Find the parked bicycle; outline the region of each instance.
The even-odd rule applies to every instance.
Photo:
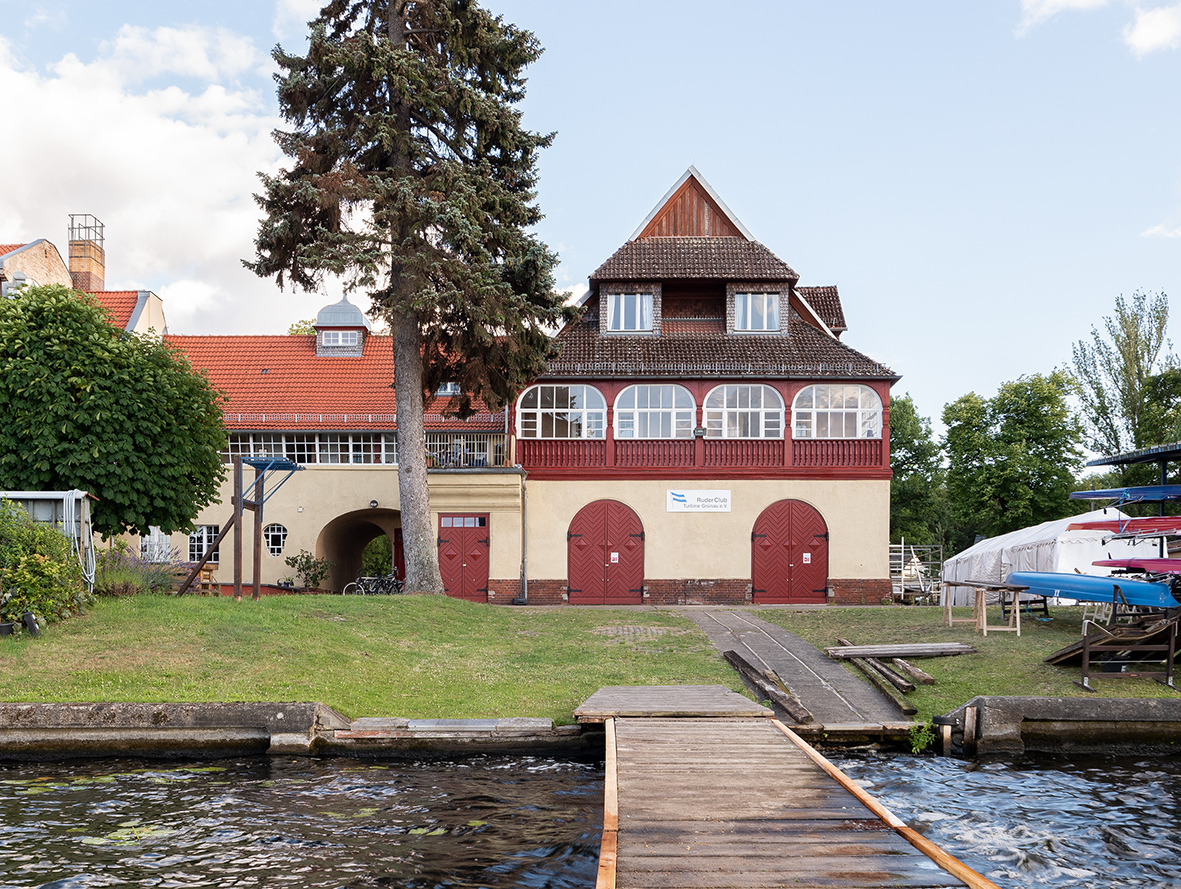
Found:
[[[345,595],[395,595],[402,594],[404,590],[404,583],[398,577],[396,571],[384,576],[365,576],[359,574],[356,580],[346,585],[342,592]]]

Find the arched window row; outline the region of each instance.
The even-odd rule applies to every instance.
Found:
[[[594,386],[541,384],[528,388],[518,401],[518,434],[524,439],[602,439],[606,433],[607,405],[604,395]],[[882,434],[882,401],[875,391],[868,386],[818,384],[805,387],[796,395],[792,408],[795,439],[838,438],[880,438]],[[785,433],[785,404],[779,392],[767,384],[722,384],[711,389],[703,400],[701,418],[706,438],[739,439],[782,439]],[[636,384],[623,389],[615,399],[613,429],[616,439],[658,439],[693,438],[698,408],[691,392],[684,386],[672,384]]]

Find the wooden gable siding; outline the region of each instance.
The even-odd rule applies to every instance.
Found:
[[[694,178],[690,177],[665,204],[638,236],[639,239],[654,237],[737,237],[745,239],[741,232]]]

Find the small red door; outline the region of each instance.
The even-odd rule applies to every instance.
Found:
[[[752,591],[754,603],[762,604],[825,604],[828,575],[828,534],[827,527],[820,513],[808,504],[794,500],[783,500],[773,504],[763,511],[756,521],[752,534]]]
[[[440,570],[446,595],[476,602],[487,602],[490,558],[488,515],[440,515],[439,523],[438,548]]]
[[[644,577],[644,531],[639,517],[627,506],[616,501],[600,500],[583,507],[573,518],[568,531],[568,591],[570,604],[642,604]]]

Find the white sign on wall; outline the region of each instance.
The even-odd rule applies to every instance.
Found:
[[[731,490],[667,490],[666,512],[731,512]]]

